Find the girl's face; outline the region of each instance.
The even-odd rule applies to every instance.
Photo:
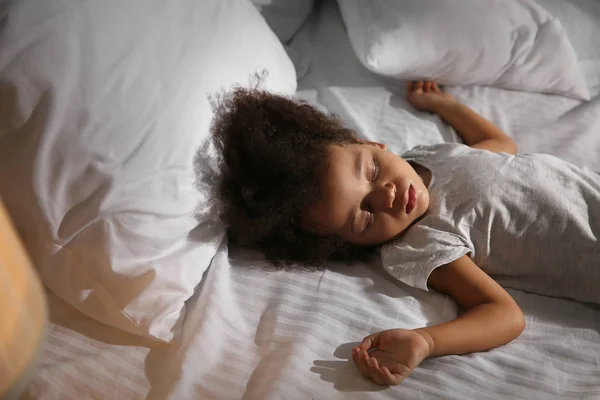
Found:
[[[352,244],[369,246],[383,244],[400,235],[419,218],[425,213],[429,205],[429,195],[427,187],[430,177],[425,175],[426,183],[408,162],[386,150],[386,145],[372,142],[342,146],[331,145],[329,165],[324,174],[323,191],[323,198],[305,214],[305,227],[313,233],[324,235],[336,235]]]

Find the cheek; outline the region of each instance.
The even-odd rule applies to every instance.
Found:
[[[422,194],[419,199],[419,216],[426,212],[429,206],[429,194],[426,188],[425,190]]]
[[[384,241],[389,239],[397,235],[401,232],[407,227],[408,223],[404,219],[396,218],[391,215],[387,214],[382,216],[377,231],[380,240]]]

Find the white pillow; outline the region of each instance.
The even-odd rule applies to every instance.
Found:
[[[210,206],[214,178],[207,139],[212,113],[208,96],[235,83],[256,84],[250,75],[268,70],[263,88],[291,95],[297,86],[293,67],[279,41],[250,2],[234,0],[109,0],[84,2],[77,0],[20,0],[9,13],[7,23],[0,40],[0,192],[46,285],[55,293],[91,317],[124,330],[169,341],[182,320],[184,305],[202,278],[225,234]],[[199,146],[203,149],[197,164],[199,192],[195,187],[193,157]],[[199,203],[199,220],[193,215]]]
[[[429,79],[452,85],[488,85],[517,90],[559,94],[579,99],[589,99],[589,94],[579,70],[576,55],[560,23],[532,0],[442,0],[404,1],[382,0],[338,0],[352,45],[358,57],[368,69],[380,74],[406,80]]]
[[[589,91],[592,98],[600,94],[600,47],[597,42],[600,38],[600,2],[597,0],[572,0],[568,1],[560,0],[537,0],[537,2],[549,12],[552,16],[560,21],[572,44],[579,62],[579,66]]]

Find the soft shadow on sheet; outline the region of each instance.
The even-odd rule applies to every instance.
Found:
[[[374,392],[389,389],[386,387],[377,385],[363,377],[355,365],[352,360],[352,348],[357,346],[360,342],[351,342],[340,345],[333,354],[336,360],[315,360],[311,371],[319,375],[322,380],[333,384],[334,389],[344,392]]]

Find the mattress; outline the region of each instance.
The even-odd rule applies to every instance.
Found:
[[[222,244],[194,297],[189,300],[181,337],[170,346],[130,335],[91,320],[49,293],[51,317],[46,346],[34,377],[22,399],[400,399],[593,399],[600,398],[600,307],[510,290],[526,315],[527,327],[518,340],[488,352],[428,359],[399,387],[381,387],[363,378],[350,360],[352,347],[370,332],[396,327],[414,328],[450,320],[458,314],[455,303],[445,296],[409,288],[388,276],[378,263],[331,264],[323,270],[290,269],[276,271],[259,253]],[[291,45],[310,65],[310,72],[300,83],[298,97],[317,103],[340,118],[367,139],[382,141],[398,154],[415,145],[458,140],[456,134],[435,117],[412,110],[403,99],[404,84],[379,78],[360,66],[350,47],[335,1],[325,1],[315,12]],[[557,96],[525,93],[481,87],[447,89],[507,131],[518,142],[521,151],[548,152],[578,164],[600,169],[600,98],[597,91],[587,104]],[[600,26],[600,7],[590,7],[585,18],[595,17]],[[565,19],[580,15],[554,3]],[[600,69],[588,68],[589,82],[596,82],[594,76]]]

